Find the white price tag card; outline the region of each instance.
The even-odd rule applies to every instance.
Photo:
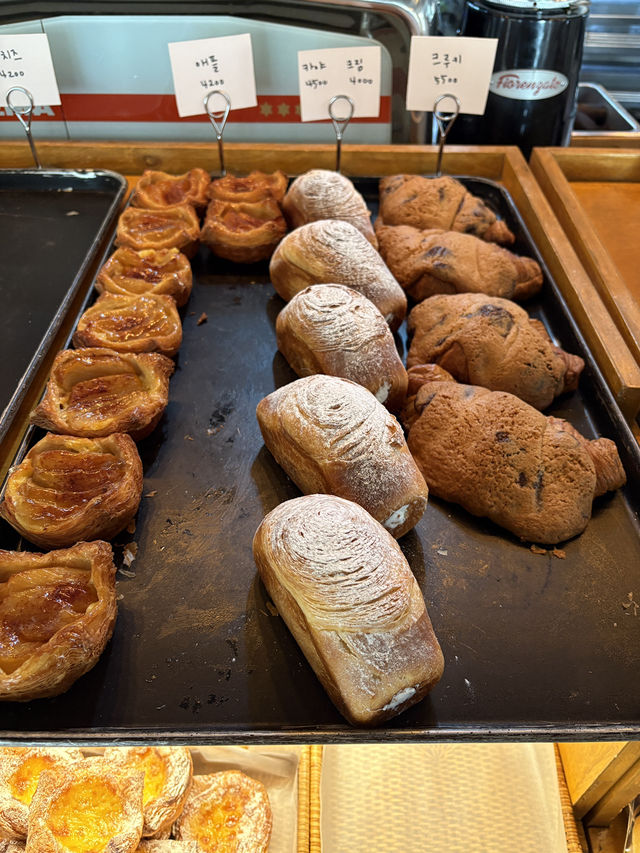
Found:
[[[251,36],[247,34],[168,43],[178,113],[181,118],[205,113],[204,99],[209,91],[220,89],[227,93],[231,102],[231,109],[243,109],[257,106],[257,100]]]
[[[48,41],[46,34],[19,34],[9,35],[1,34],[0,39],[0,86],[1,106],[5,105],[7,91],[17,85],[31,92],[35,106],[45,106],[60,105],[60,98]],[[18,107],[29,105],[27,98],[19,92],[11,97],[11,103]]]
[[[435,100],[443,94],[455,95],[460,103],[460,113],[480,115],[484,113],[498,40],[485,38],[427,36],[415,36],[411,38],[406,105],[408,110],[433,112]],[[450,111],[451,102],[443,102],[446,113]]]
[[[378,117],[380,110],[381,69],[381,49],[378,45],[368,47],[338,48],[298,51],[298,68],[301,116],[303,122],[329,119],[329,100],[336,95],[348,95],[354,102],[354,117]],[[342,116],[347,105],[341,103],[335,114]]]

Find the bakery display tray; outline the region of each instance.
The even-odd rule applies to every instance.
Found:
[[[64,320],[74,298],[84,283],[89,269],[114,222],[127,186],[124,177],[108,171],[32,170],[0,170],[0,291],[2,298],[0,323],[0,442],[4,436]]]
[[[261,397],[296,377],[276,348],[274,321],[283,304],[268,281],[268,265],[239,266],[220,260],[202,248],[193,263],[194,289],[184,313],[184,342],[177,358],[166,414],[153,434],[139,445],[145,472],[144,493],[134,534],[122,533],[114,543],[118,562],[127,543],[137,542],[135,562],[118,573],[119,614],[113,639],[95,668],[59,698],[0,706],[0,738],[133,742],[144,740],[247,742],[252,739],[285,741],[419,739],[622,739],[640,735],[640,611],[640,525],[638,519],[639,449],[547,271],[541,296],[527,305],[566,349],[581,354],[587,363],[578,391],[557,400],[550,412],[567,418],[587,436],[605,435],[616,440],[629,480],[627,487],[595,501],[593,517],[584,534],[552,551],[537,553],[488,521],[472,517],[458,507],[431,497],[424,519],[400,543],[421,586],[446,661],[443,679],[426,699],[377,730],[352,729],[336,711],[266,594],[253,563],[251,545],[255,530],[268,510],[300,493],[264,448],[254,411]],[[491,181],[464,177],[463,182],[502,214],[518,238],[514,250],[541,260],[505,190]],[[375,212],[378,180],[361,178],[355,182]],[[0,547],[16,547],[18,535],[1,521]],[[403,355],[407,352],[403,326],[397,340]]]

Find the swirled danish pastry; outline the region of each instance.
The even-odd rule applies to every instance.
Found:
[[[115,241],[117,246],[127,246],[136,250],[177,248],[190,258],[197,252],[200,230],[199,219],[193,207],[187,203],[159,210],[128,206],[121,215],[118,222]]]
[[[270,262],[270,274],[273,285],[280,296],[286,301],[305,288],[313,284],[335,283],[347,286],[367,297],[378,309],[393,330],[398,328],[405,316],[407,308],[406,295],[379,255],[358,229],[351,224],[337,219],[327,219],[303,225],[286,236],[277,247]]]
[[[192,289],[192,270],[187,257],[176,248],[156,250],[152,249],[137,251],[128,247],[121,247],[115,251],[103,266],[96,277],[95,286],[99,293],[106,292],[136,296],[149,293],[172,296],[179,308],[187,302]]]
[[[131,204],[135,207],[141,208],[162,210],[184,204],[189,204],[198,209],[205,209],[207,202],[207,191],[211,180],[209,173],[200,168],[194,168],[184,174],[176,176],[161,171],[145,170],[138,182],[132,195]]]
[[[41,547],[48,548],[64,547],[83,540],[109,539],[126,527],[136,513],[142,492],[142,466],[135,443],[127,434],[116,434],[94,439],[48,434],[35,444],[18,467],[11,472],[7,480],[4,499],[0,507],[0,514],[26,539]]]
[[[208,246],[215,255],[239,263],[253,263],[270,257],[273,251],[286,232],[287,228],[278,203],[270,196],[254,202],[231,202],[214,199],[209,203],[201,234],[201,241]]]
[[[426,509],[428,494],[427,486],[408,450],[400,424],[368,390],[348,380],[324,375],[315,375],[294,381],[265,397],[257,406],[257,416],[265,444],[276,460],[304,494],[324,493],[335,494],[360,504],[398,539],[416,525]]]
[[[142,798],[144,775],[141,771],[118,769],[101,757],[85,759],[66,768],[43,772],[31,805],[26,850],[30,853],[134,853],[140,841],[143,823]]]
[[[136,442],[149,434],[157,424],[167,405],[169,381],[175,366],[169,358],[157,353],[121,353],[105,348],[85,348],[59,352],[54,362],[44,397],[31,416],[31,422],[52,432],[88,438],[102,437],[115,433],[129,433]]]
[[[61,694],[95,665],[112,634],[117,612],[115,581],[116,570],[110,544],[99,542],[82,542],[69,549],[51,551],[45,554],[0,551],[0,699],[4,701],[26,701]],[[38,761],[29,762],[12,778],[17,790],[21,789],[25,799],[28,789],[26,770],[36,770]],[[19,827],[20,817],[14,812],[10,819]],[[5,834],[8,815],[3,809]]]
[[[122,352],[159,352],[169,357],[176,355],[182,341],[182,326],[175,302],[170,296],[147,294],[138,296],[104,293],[80,317],[73,338],[74,347],[103,347]]]
[[[26,839],[28,827],[28,817],[29,807],[42,771],[80,760],[84,757],[79,748],[47,748],[37,747],[22,749],[7,748],[0,749],[0,837],[7,839]],[[25,610],[14,597],[13,603],[17,604],[17,611],[11,611],[14,620],[19,612],[24,618]],[[3,595],[0,605],[4,617],[7,611],[7,599]],[[7,581],[0,581],[0,588],[6,585]],[[21,620],[20,627],[24,630],[26,624]],[[5,628],[4,635],[8,633]]]
[[[282,171],[276,171],[272,173],[266,173],[259,171],[252,171],[247,176],[239,177],[227,174],[223,177],[212,180],[208,190],[209,199],[231,202],[253,202],[260,201],[266,198],[272,198],[281,203],[287,188],[288,179]]]
[[[193,767],[190,751],[185,747],[152,747],[109,747],[105,749],[104,758],[118,768],[140,770],[144,771],[143,808],[144,820],[143,837],[151,837],[168,830],[181,813],[191,784]]]
[[[407,374],[397,351],[392,333],[380,312],[370,300],[350,288],[335,284],[318,284],[305,289],[294,296],[278,315],[276,323],[277,346],[296,373],[301,377],[319,373],[350,379],[368,389],[377,399],[391,410],[396,411],[403,404],[407,388]]]
[[[197,841],[198,849],[204,853],[267,853],[272,827],[272,814],[268,794],[263,784],[237,770],[227,771],[194,777],[182,814],[176,822],[174,832],[177,839],[184,841]]]
[[[253,553],[262,579],[277,608],[337,708],[353,725],[379,724],[423,698],[442,676],[443,658],[416,581],[396,541],[361,506],[331,495],[310,495],[282,503],[266,516],[254,536]]]
[[[328,219],[336,219],[348,222],[357,228],[377,250],[378,242],[371,223],[371,216],[364,199],[350,180],[338,172],[318,169],[313,169],[296,178],[290,186],[282,202],[282,209],[292,229],[314,221]]]

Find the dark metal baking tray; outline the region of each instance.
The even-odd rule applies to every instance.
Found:
[[[157,430],[140,445],[146,484],[134,535],[123,534],[116,541],[116,552],[133,539],[139,547],[128,576],[119,572],[120,611],[113,640],[95,668],[60,698],[0,707],[0,738],[54,741],[76,738],[86,742],[182,741],[472,739],[622,739],[640,735],[640,614],[632,602],[640,601],[639,452],[636,444],[547,271],[542,295],[528,306],[568,350],[582,354],[587,363],[578,391],[559,399],[550,411],[571,420],[586,436],[606,435],[616,440],[630,481],[628,487],[596,501],[592,520],[583,534],[562,546],[566,558],[536,553],[496,526],[433,497],[419,526],[400,541],[419,582],[446,659],[444,677],[427,699],[375,731],[351,729],[334,708],[279,616],[275,615],[255,570],[251,549],[252,536],[266,511],[300,493],[264,448],[254,412],[261,397],[296,377],[276,349],[274,322],[283,304],[268,282],[267,265],[243,266],[224,263],[202,249],[194,261],[194,291],[184,314],[184,341],[171,382],[169,407]],[[518,236],[515,251],[538,255],[505,191],[493,182],[464,178],[465,183],[501,213]],[[357,183],[374,209],[378,181],[361,180]],[[15,547],[16,534],[4,522],[0,528],[0,547]]]
[[[0,170],[0,293],[3,299],[0,320],[0,442],[6,432],[81,287],[90,284],[86,279],[88,271],[115,220],[127,183],[122,176],[106,171],[32,170]]]

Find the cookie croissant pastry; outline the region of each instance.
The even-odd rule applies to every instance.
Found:
[[[606,438],[587,440],[563,419],[546,416],[511,394],[455,383],[439,377],[436,381],[426,381],[412,399],[408,445],[434,495],[459,504],[474,515],[486,517],[524,540],[553,545],[582,533],[590,518],[594,497],[622,486],[626,479],[615,444]]]
[[[543,279],[540,265],[534,259],[518,256],[494,243],[486,242],[471,234],[439,229],[422,230],[406,225],[383,225],[379,219],[375,227],[382,257],[399,283],[414,301],[418,302],[438,293],[476,292],[516,300],[525,300],[540,291]]]
[[[505,244],[512,244],[516,239],[504,221],[498,219],[491,209],[479,198],[473,195],[458,181],[448,176],[432,178],[415,175],[401,174],[382,178],[380,182],[380,218],[385,225],[409,225],[419,229],[429,229],[436,228],[473,234],[485,240]]]
[[[377,252],[354,225],[337,219],[326,219],[301,226],[286,236],[277,247],[270,262],[270,277],[276,291],[286,301],[310,285],[332,283],[342,284],[358,292],[370,300],[379,310],[393,331],[399,327],[405,316],[407,308],[407,297]]]
[[[290,186],[282,202],[282,208],[286,218],[293,229],[318,220],[335,219],[346,221],[355,227],[362,233],[376,250],[379,245],[370,221],[371,215],[363,198],[350,180],[338,172],[319,169],[313,169],[296,178]]]
[[[179,308],[188,301],[192,288],[192,271],[188,258],[176,248],[136,250],[128,247],[121,247],[114,252],[99,271],[95,283],[96,290],[100,293],[106,292],[136,296],[149,293],[172,296]]]
[[[276,321],[276,334],[278,347],[298,376],[308,376],[317,373],[337,376],[354,381],[371,391],[377,399],[393,412],[403,404],[407,386],[406,372],[398,354],[392,333],[380,312],[370,300],[348,287],[334,284],[318,284],[301,291],[280,312]]]
[[[18,552],[0,551],[0,701],[26,701],[61,694],[96,664],[112,634],[117,612],[115,581],[116,570],[111,547],[107,542],[82,542],[70,548],[41,554],[23,551]],[[6,813],[3,809],[5,824],[0,823],[6,835]],[[12,817],[15,827],[20,818]]]
[[[397,539],[417,524],[427,507],[428,489],[408,450],[400,424],[368,390],[348,380],[326,375],[315,375],[297,380],[271,393],[258,404],[257,416],[265,444],[276,460],[304,494],[331,493],[359,503]]]
[[[105,348],[85,348],[62,351],[56,356],[44,397],[31,416],[32,423],[56,433],[91,438],[126,432],[137,441],[149,434],[158,422],[167,405],[169,381],[175,366],[170,359],[158,353],[121,353]]]
[[[65,547],[82,540],[109,539],[125,528],[134,517],[142,494],[142,464],[135,444],[129,435],[116,433],[103,438],[90,439],[56,435],[49,433],[32,447],[23,460],[8,476],[0,514],[27,540],[43,548]]]
[[[407,367],[425,363],[437,363],[446,370],[458,381],[512,393],[539,409],[547,408],[558,394],[576,389],[584,363],[580,357],[567,353],[552,343],[542,323],[529,317],[525,310],[510,300],[470,293],[432,296],[415,307],[409,316],[408,327],[413,337],[407,357]]]

